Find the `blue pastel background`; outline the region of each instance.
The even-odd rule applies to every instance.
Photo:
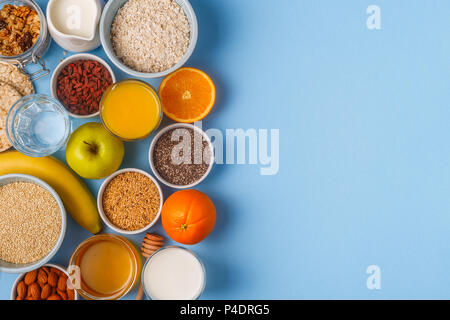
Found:
[[[217,105],[203,123],[204,128],[280,129],[280,170],[276,176],[260,176],[258,165],[217,165],[207,180],[197,188],[212,197],[218,212],[217,225],[210,237],[200,244],[191,247],[205,262],[208,280],[203,299],[388,299],[401,298],[450,299],[450,125],[450,40],[450,2],[446,0],[357,0],[345,1],[323,0],[270,1],[266,0],[191,0],[199,21],[199,39],[197,48],[187,65],[205,70],[215,81],[218,91]],[[62,248],[51,262],[66,266],[75,247],[90,235],[70,219],[67,233]],[[136,167],[150,171],[147,157],[150,138],[138,143],[127,143],[124,167]],[[373,3],[381,8],[382,30],[369,31],[366,26],[366,8]],[[368,290],[366,268],[373,263],[381,268],[381,290]],[[0,274],[0,299],[7,299],[16,275]],[[52,69],[64,56],[62,49],[53,44],[45,58]],[[35,85],[38,92],[49,93],[49,76]],[[86,181],[95,196],[102,181]],[[141,235],[130,238],[137,244],[143,239]],[[151,84],[158,88],[160,80],[150,80]],[[127,76],[115,69],[120,80]],[[163,232],[160,222],[153,231]],[[101,48],[93,52],[105,58]],[[166,188],[165,197],[174,191]],[[64,160],[64,151],[56,155]],[[40,4],[45,8],[47,1],[40,0]],[[134,299],[134,291],[126,297]],[[75,128],[83,121],[74,121]]]

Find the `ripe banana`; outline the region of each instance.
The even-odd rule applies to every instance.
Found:
[[[24,155],[16,151],[7,151],[0,154],[0,175],[16,173],[31,175],[41,179],[50,185],[59,195],[66,209],[77,223],[92,233],[95,234],[101,231],[102,226],[94,197],[85,184],[65,165],[60,161],[52,157],[47,157],[35,158]]]

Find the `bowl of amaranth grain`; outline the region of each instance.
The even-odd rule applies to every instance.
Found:
[[[10,174],[0,176],[0,272],[15,273],[27,272],[38,268],[45,264],[56,254],[64,239],[66,228],[66,212],[59,196],[47,183],[35,177],[22,174]]]

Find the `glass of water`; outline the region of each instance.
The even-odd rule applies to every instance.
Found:
[[[6,132],[9,139],[14,147],[23,154],[34,157],[40,157],[47,156],[56,152],[65,145],[70,135],[71,127],[69,116],[65,108],[56,100],[46,95],[38,94],[26,96],[17,101],[10,110],[7,116],[6,123]]]

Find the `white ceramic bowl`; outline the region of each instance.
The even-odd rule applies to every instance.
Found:
[[[19,282],[23,279],[26,273],[27,272],[23,273],[18,276],[13,284],[11,291],[10,298],[10,300],[14,300],[16,299],[17,291],[17,286]],[[48,267],[52,267],[57,269],[63,272],[69,277],[69,275],[67,271],[62,267],[61,266],[49,263],[50,264],[45,264],[44,266]],[[78,300],[79,298],[79,296],[76,290],[74,290],[74,300]],[[39,268],[34,268],[37,269]]]
[[[125,65],[116,55],[112,44],[110,35],[111,33],[111,27],[118,10],[129,0],[109,0],[104,8],[100,22],[100,37],[102,45],[109,59],[121,70],[135,77],[142,78],[156,78],[163,77],[169,74],[183,66],[191,56],[195,48],[198,37],[198,24],[196,15],[189,1],[187,0],[174,0],[183,9],[190,24],[190,42],[187,51],[181,60],[172,67],[162,72],[151,73],[139,72]]]
[[[154,175],[164,184],[170,187],[177,189],[183,189],[192,188],[197,185],[201,183],[207,177],[211,171],[214,164],[214,149],[210,139],[204,131],[197,127],[191,124],[180,123],[176,123],[165,127],[156,134],[151,143],[149,151],[149,159],[150,165]],[[209,162],[209,166],[203,177],[191,184],[187,185],[176,185],[169,182],[162,178],[155,166],[153,158],[153,153],[157,142],[162,135],[168,131],[176,128],[187,128],[192,129],[196,131],[201,134],[203,138],[208,144],[211,151],[211,158]]]
[[[59,249],[64,239],[65,234],[66,230],[66,212],[62,202],[60,198],[56,192],[46,183],[40,179],[29,175],[19,174],[11,174],[7,175],[0,176],[0,186],[15,182],[23,182],[32,183],[37,185],[45,189],[52,194],[58,205],[61,216],[61,228],[59,236],[56,243],[53,248],[46,256],[39,260],[31,263],[23,264],[17,264],[4,261],[0,259],[0,272],[13,273],[21,273],[30,271],[36,269],[40,267],[49,261],[56,253]]]
[[[114,173],[107,178],[105,180],[102,184],[98,193],[97,200],[97,204],[99,213],[101,218],[105,224],[118,233],[126,235],[130,235],[137,234],[144,232],[153,226],[157,222],[160,217],[163,204],[164,200],[162,190],[157,180],[148,173],[142,170],[138,169],[130,168],[119,170]],[[128,172],[135,172],[140,173],[151,179],[156,186],[158,190],[160,198],[160,205],[158,213],[150,224],[141,229],[133,231],[129,231],[121,229],[115,225],[109,220],[104,211],[103,206],[103,195],[106,188],[111,181],[113,179],[120,174]]]
[[[107,63],[107,62],[97,56],[91,54],[83,53],[79,53],[81,54],[76,54],[68,57],[59,63],[53,72],[51,77],[50,84],[51,95],[56,99],[62,103],[58,98],[57,93],[57,79],[60,73],[65,66],[75,61],[82,60],[93,60],[98,62],[104,66],[109,72],[111,76],[113,84],[117,81],[114,73],[111,67]],[[83,119],[92,118],[98,116],[100,111],[89,115],[79,115],[71,113],[70,111],[66,109],[70,116],[77,118]]]

